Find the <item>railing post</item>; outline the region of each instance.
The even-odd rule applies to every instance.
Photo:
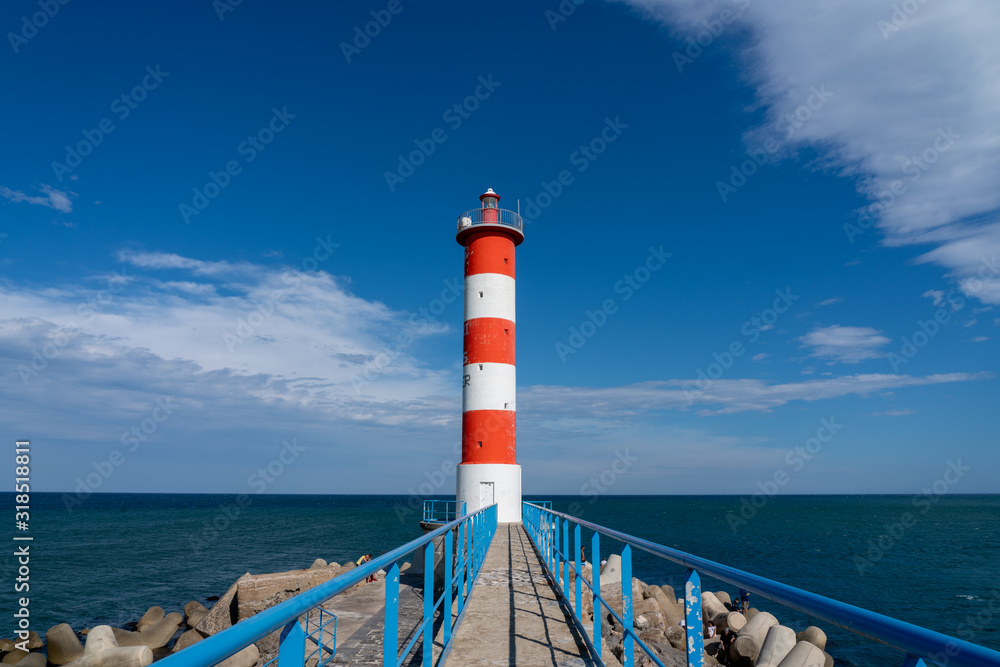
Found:
[[[595,531],[592,537],[592,581],[591,579],[593,600],[592,606],[593,612],[593,635],[592,642],[595,647],[597,655],[602,655],[601,617],[603,613],[599,599],[600,585],[600,572],[599,568],[600,556],[600,542],[599,533]]]
[[[452,622],[452,591],[453,579],[452,546],[453,542],[452,531],[448,530],[445,535],[444,568],[444,597],[442,610],[443,624],[443,644],[447,645],[450,641]]]
[[[457,593],[456,597],[457,607],[457,612],[460,616],[464,605],[464,571],[465,567],[464,544],[464,536],[466,521],[459,524],[458,530],[456,571],[457,583]]]
[[[921,659],[913,655],[908,654],[905,659],[903,667],[926,667],[925,662]]]
[[[621,565],[623,611],[622,616],[624,622],[623,655],[623,667],[634,667],[635,662],[634,653],[634,640],[632,634],[634,625],[633,618],[633,599],[631,550],[630,545],[626,544],[621,555],[622,567]]]
[[[563,536],[562,540],[564,552],[563,565],[563,592],[564,596],[568,601],[570,592],[569,585],[569,575],[570,563],[573,562],[569,539],[569,520],[563,519]]]
[[[556,558],[556,518],[550,514],[545,520],[545,531],[549,536],[549,571],[555,570]]]
[[[397,662],[398,638],[398,620],[399,570],[398,565],[394,564],[386,577],[385,592],[385,609],[383,643],[383,667],[395,667]]]
[[[561,583],[560,560],[561,556],[560,533],[561,518],[554,517],[553,543],[554,545],[553,553],[552,574],[555,580],[554,583],[557,588],[561,587]]]
[[[575,564],[575,610],[577,618],[582,621],[582,584],[581,580],[582,572],[582,562],[581,553],[582,549],[581,534],[581,526],[575,523],[574,530]]]
[[[305,643],[306,635],[296,618],[285,627],[287,631],[281,641],[279,647],[279,663],[296,666],[304,664],[305,658]]]
[[[478,543],[479,521],[479,515],[475,515],[472,520],[471,562],[471,569],[470,586],[472,580],[474,580],[478,572]]]
[[[700,577],[697,571],[689,569],[685,581],[685,624],[687,655],[687,667],[704,667],[704,648]]]
[[[473,579],[472,569],[473,553],[473,538],[474,518],[470,518],[466,523],[466,527],[467,555],[465,560],[466,570],[465,584],[466,586],[466,597],[471,594]]]
[[[425,544],[424,559],[424,588],[423,595],[424,599],[423,612],[424,617],[423,624],[423,665],[431,666],[433,657],[433,637],[432,633],[433,621],[433,611],[435,568],[435,550],[433,540]]]

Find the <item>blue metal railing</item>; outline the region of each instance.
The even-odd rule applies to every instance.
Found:
[[[422,521],[426,523],[446,523],[455,520],[456,518],[465,514],[465,501],[462,502],[461,511],[457,511],[459,502],[455,500],[438,500],[425,500],[423,504],[423,510]]]
[[[631,552],[634,547],[687,568],[684,591],[686,644],[689,667],[702,667],[704,663],[704,646],[699,572],[737,586],[826,622],[892,647],[904,653],[904,667],[924,667],[926,663],[951,667],[1000,667],[1000,653],[968,642],[790,586],[551,510],[534,503],[524,502],[523,522],[560,594],[573,612],[571,616],[587,643],[593,659],[601,666],[601,608],[606,608],[624,628],[623,661],[625,667],[634,667],[636,644],[658,665],[664,665],[633,630]],[[581,576],[581,527],[591,530],[591,559],[594,564],[600,562],[600,534],[625,544],[621,554],[622,608],[620,614],[609,606],[600,593],[600,574],[597,567],[593,567],[593,584]],[[593,633],[591,638],[583,623],[582,584],[589,588],[593,597]],[[575,573],[575,589],[570,603],[569,568]],[[573,524],[573,548],[570,552],[569,527]]]
[[[527,500],[522,502],[526,503],[536,505],[545,509],[552,510],[552,501],[532,500]]]
[[[456,519],[427,534],[347,572],[230,627],[159,661],[162,667],[205,666],[214,665],[277,630],[281,630],[278,663],[281,667],[304,666],[307,635],[317,645],[310,657],[318,653],[320,666],[332,658],[336,624],[331,635],[323,634],[331,614],[320,607],[325,602],[384,568],[389,568],[386,581],[383,666],[399,667],[419,638],[423,639],[423,665],[433,665],[433,639],[435,615],[442,623],[444,649],[437,664],[442,664],[451,647],[451,640],[467,609],[467,602],[497,527],[497,506],[493,505]],[[423,615],[419,628],[403,651],[399,653],[399,569],[397,561],[420,548],[424,548]],[[444,537],[444,587],[439,597],[434,598],[435,538]],[[319,615],[314,627],[308,620],[310,613]],[[303,629],[300,619],[304,616],[307,628]]]

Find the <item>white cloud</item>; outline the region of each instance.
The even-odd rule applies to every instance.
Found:
[[[978,336],[971,339],[972,342],[985,342],[991,340],[991,338],[990,337],[982,336]]]
[[[574,417],[590,419],[597,417],[629,419],[649,412],[667,410],[684,410],[694,407],[700,415],[728,414],[747,411],[769,411],[794,401],[816,401],[851,395],[865,396],[888,389],[970,381],[990,377],[986,374],[952,373],[921,377],[889,374],[867,374],[785,383],[770,384],[762,380],[748,379],[716,380],[704,389],[698,389],[698,380],[676,380],[656,381],[606,388],[535,386],[519,390],[519,409],[523,404],[527,415],[545,415],[552,419]]]
[[[799,339],[802,348],[812,348],[811,356],[830,359],[844,363],[857,363],[864,360],[877,358],[882,355],[878,348],[890,342],[890,339],[882,335],[880,331],[866,327],[857,327],[833,325],[825,327],[818,327]]]
[[[208,277],[235,276],[250,276],[260,268],[248,263],[232,263],[224,261],[206,261],[183,257],[178,254],[124,250],[117,254],[118,259],[135,267],[156,270],[163,270],[174,269],[188,271],[197,276]]]
[[[945,292],[942,290],[927,290],[921,295],[924,297],[933,299],[933,305],[938,306],[944,303]]]
[[[768,357],[768,353],[762,353],[764,352],[753,355],[752,360],[753,361],[755,362],[760,361]]]
[[[130,472],[100,490],[135,491],[134,480],[151,480],[142,490],[244,491],[246,475],[239,476],[239,466],[265,464],[284,437],[297,437],[320,451],[276,490],[329,489],[364,492],[349,472],[353,466],[383,466],[386,488],[405,488],[426,464],[428,451],[436,464],[459,438],[462,394],[455,363],[436,366],[410,348],[400,333],[429,343],[449,327],[353,295],[341,281],[322,271],[306,272],[150,253],[125,255],[131,261],[126,271],[63,284],[41,286],[0,283],[0,400],[5,407],[4,427],[51,443],[62,468],[40,482],[45,490],[71,488],[75,477],[118,446],[120,433],[146,419],[156,400],[168,398],[180,407],[149,444],[129,459]],[[755,380],[719,379],[703,390],[691,391],[698,381],[675,379],[605,388],[528,386],[519,388],[519,431],[534,443],[533,461],[563,461],[571,450],[583,470],[590,470],[619,445],[623,432],[645,445],[647,468],[670,469],[653,461],[669,450],[671,465],[712,466],[712,456],[748,468],[781,453],[752,437],[732,439],[715,434],[664,429],[660,417],[665,411],[693,411],[702,416],[776,409],[791,402],[875,394],[891,389],[976,380],[985,376],[960,373],[934,376],[862,375],[776,384]],[[461,281],[456,281],[450,315],[461,318]],[[194,474],[184,466],[195,455],[201,464]],[[160,280],[163,270],[183,274],[176,280]],[[641,490],[657,488],[651,478]],[[230,477],[216,482],[220,470]]]
[[[900,410],[889,410],[881,412],[873,413],[872,412],[872,416],[904,416],[914,414],[914,411],[910,409],[902,409]]]
[[[0,186],[0,195],[14,203],[26,202],[30,204],[41,205],[66,213],[72,212],[72,198],[76,193],[60,191],[44,183],[39,189],[44,196],[33,196],[20,191],[16,191],[4,186]]]
[[[747,145],[757,148],[764,134],[804,102],[812,86],[825,86],[833,96],[817,112],[783,138],[789,155],[802,146],[816,149],[821,157],[813,164],[853,179],[859,192],[873,202],[882,198],[885,204],[871,209],[886,245],[931,244],[936,246],[918,259],[943,266],[968,294],[990,304],[1000,304],[1000,274],[986,265],[1000,254],[1000,127],[1000,41],[994,38],[1000,19],[1000,5],[992,0],[960,0],[920,3],[912,16],[895,11],[896,5],[858,0],[777,0],[765,4],[712,0],[696,3],[679,0],[623,0],[672,27],[681,40],[705,30],[704,21],[715,21],[723,9],[738,9],[736,23],[705,49],[724,49],[723,43],[740,49],[739,60],[747,82],[757,90],[757,104],[747,111],[764,110],[765,126],[746,133]],[[701,63],[687,65],[686,76]]]
[[[834,297],[821,301],[816,305],[821,307],[831,305],[842,301],[842,297]]]

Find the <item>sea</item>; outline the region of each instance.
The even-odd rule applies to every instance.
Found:
[[[0,605],[0,637],[13,638],[18,597],[29,597],[31,628],[43,635],[49,627],[67,621],[76,631],[102,624],[118,626],[137,621],[151,605],[178,612],[190,600],[206,601],[222,594],[243,573],[266,573],[309,567],[316,558],[345,563],[369,552],[378,555],[420,536],[420,498],[388,495],[294,495],[94,494],[84,499],[55,493],[32,493],[28,531],[11,530],[11,535],[33,537],[10,545],[30,545],[29,592],[13,593],[20,568],[12,546],[3,559]],[[595,523],[1000,651],[1000,495],[652,496],[536,496],[525,499],[553,501],[553,508]],[[901,665],[905,656],[874,641],[817,622],[829,635],[828,652],[843,666]],[[683,587],[683,568],[641,551],[634,551],[633,573],[645,582]],[[812,623],[808,616],[752,595],[751,604],[799,631]],[[703,577],[703,590],[736,592],[735,587]],[[602,538],[602,557],[622,546]],[[15,495],[4,493],[0,500],[14,514]],[[590,560],[589,533],[583,531]]]

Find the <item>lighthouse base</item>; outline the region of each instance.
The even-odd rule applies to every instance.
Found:
[[[498,504],[498,521],[502,523],[522,521],[521,468],[518,464],[459,464],[457,468],[457,501],[466,503],[466,511],[471,513],[494,503]]]

